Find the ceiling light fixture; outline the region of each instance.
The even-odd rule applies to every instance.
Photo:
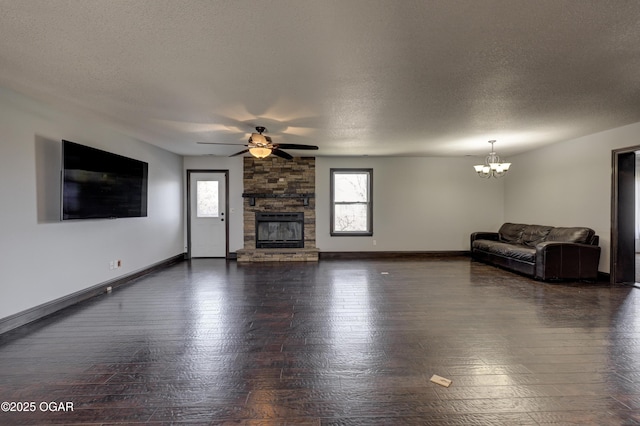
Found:
[[[253,147],[249,148],[249,153],[253,156],[260,159],[268,157],[272,152],[272,150],[268,148],[259,146],[255,147]]]
[[[267,144],[267,140],[265,136],[260,133],[252,133],[249,142],[258,145],[265,145]]]
[[[495,178],[504,176],[508,171],[512,163],[500,162],[500,158],[494,150],[493,146],[496,141],[491,139],[489,142],[491,145],[491,151],[485,160],[485,164],[475,165],[474,168],[478,175],[483,178],[488,178],[493,177]]]
[[[248,152],[253,156],[260,159],[268,157],[271,154],[274,147],[271,143],[271,139],[261,134],[266,130],[265,127],[258,126],[256,129],[259,133],[252,133],[248,141],[249,143],[249,147]]]
[[[266,136],[262,134],[266,129],[265,127],[257,126],[255,128],[257,132],[251,134],[248,140],[248,144],[243,144],[248,148],[229,156],[232,157],[242,155],[248,152],[254,157],[260,159],[268,157],[272,154],[278,157],[288,160],[293,160],[293,156],[282,150],[285,149],[308,150],[318,150],[318,146],[312,145],[285,143],[278,143],[274,144],[270,136]],[[238,145],[240,144],[234,143],[206,142],[196,142],[200,144],[225,145]]]

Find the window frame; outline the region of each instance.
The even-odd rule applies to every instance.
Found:
[[[373,236],[373,168],[330,168],[330,236]],[[366,202],[335,202],[335,178],[336,174],[368,174],[368,194]],[[367,217],[367,231],[335,231],[335,207],[340,204],[357,204],[366,205]]]

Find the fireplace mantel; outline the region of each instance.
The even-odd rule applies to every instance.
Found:
[[[294,199],[299,198],[303,200],[303,205],[308,207],[309,203],[309,198],[314,198],[316,193],[304,193],[300,194],[296,193],[292,194],[282,193],[283,194],[265,193],[243,193],[242,196],[244,198],[249,198],[250,206],[255,206],[255,198],[283,198]]]

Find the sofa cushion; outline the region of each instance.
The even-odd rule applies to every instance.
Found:
[[[551,229],[545,240],[550,241],[567,242],[587,244],[590,243],[595,233],[592,229],[584,227],[558,227]]]
[[[475,240],[472,245],[472,249],[481,250],[486,252],[529,262],[534,263],[535,261],[536,249],[531,247],[513,244],[488,240]]]
[[[499,239],[504,242],[511,243],[519,244],[521,241],[522,235],[525,225],[523,224],[508,223],[504,223],[499,230]]]
[[[472,249],[476,249],[484,251],[490,252],[492,246],[498,243],[499,242],[492,240],[488,240],[480,239],[472,242],[472,246],[471,244]]]
[[[554,227],[549,226],[537,225],[526,225],[523,230],[522,237],[522,244],[531,247],[535,247],[539,243],[545,241],[547,236]]]
[[[531,247],[525,246],[521,246],[511,245],[504,250],[504,256],[532,263],[535,263],[536,249]]]

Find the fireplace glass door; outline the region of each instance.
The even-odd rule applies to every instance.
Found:
[[[304,213],[256,213],[256,248],[304,248]]]

